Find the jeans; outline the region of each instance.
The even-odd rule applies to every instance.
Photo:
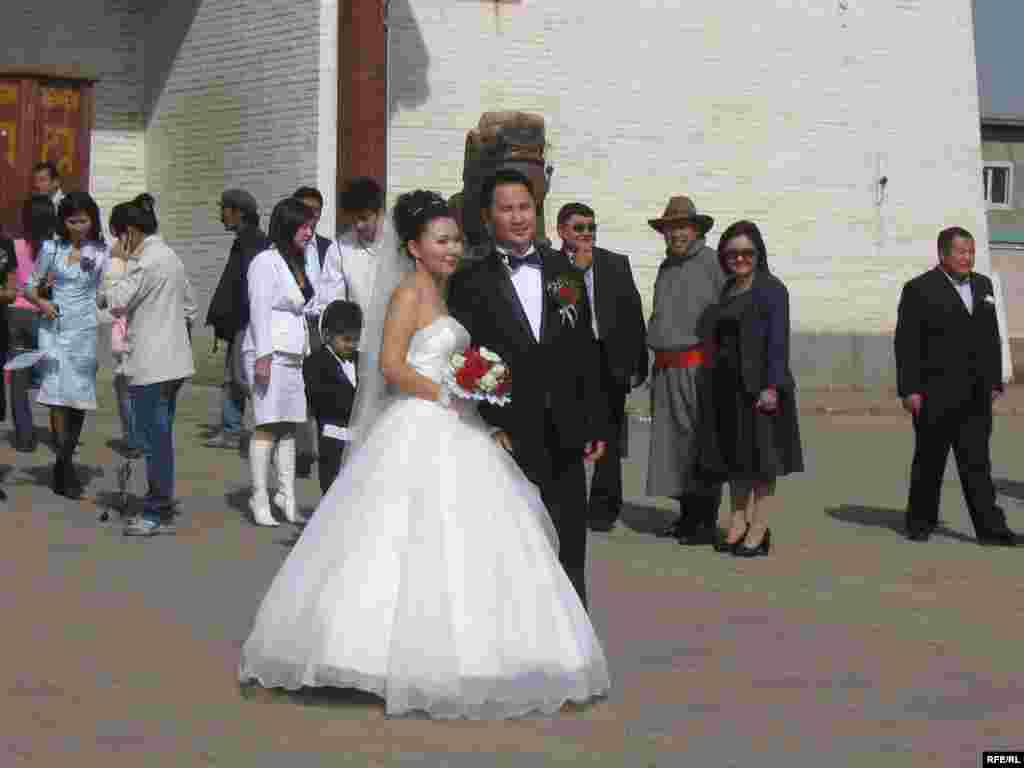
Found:
[[[144,385],[134,385],[130,387],[132,410],[133,444],[140,449],[146,460],[146,471],[149,488],[144,501],[143,518],[158,523],[171,513],[174,498],[175,456],[173,431],[176,409],[176,401],[183,379]]]
[[[222,415],[222,430],[225,435],[236,436],[241,434],[246,403],[246,397],[239,387],[229,383],[224,385],[223,390]]]
[[[37,387],[41,375],[38,364],[32,368],[11,372],[10,383],[11,410],[15,429],[15,441],[18,446],[27,447],[35,446],[34,426],[31,405],[29,398],[29,390],[33,385]],[[38,313],[22,308],[8,308],[9,344],[11,357],[22,351],[36,349],[38,341]]]
[[[242,432],[247,393],[245,388],[240,380],[240,370],[239,359],[241,344],[241,334],[237,334],[233,341],[228,344],[225,357],[225,375],[223,388],[222,411],[222,433],[227,436],[238,437]]]

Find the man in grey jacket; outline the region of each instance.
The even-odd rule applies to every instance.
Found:
[[[679,519],[660,534],[674,537],[684,544],[709,544],[713,541],[722,491],[721,484],[703,476],[698,465],[701,411],[700,384],[707,356],[704,325],[710,308],[717,304],[726,279],[715,250],[706,245],[705,236],[713,225],[713,218],[698,213],[693,201],[683,195],[670,200],[661,218],[649,220],[650,225],[664,237],[668,249],[656,277],[652,315],[648,326],[647,341],[655,356],[652,379],[652,419],[647,488],[648,496],[668,496],[678,500],[681,506]]]

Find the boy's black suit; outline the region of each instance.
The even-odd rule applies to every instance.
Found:
[[[317,423],[319,461],[318,474],[322,492],[326,493],[340,470],[342,455],[347,442],[324,436],[324,425],[330,425],[341,428],[348,428],[355,395],[355,387],[343,371],[337,359],[326,346],[322,346],[318,351],[306,358],[303,365],[303,372],[307,398],[311,412]],[[353,363],[357,363],[357,357],[353,356]]]

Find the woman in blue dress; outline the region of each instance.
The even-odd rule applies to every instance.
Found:
[[[69,498],[79,498],[83,489],[72,465],[72,457],[79,440],[87,411],[96,409],[97,341],[98,324],[96,299],[98,288],[109,259],[109,252],[100,228],[100,214],[96,202],[85,192],[73,192],[62,198],[58,211],[58,239],[43,244],[26,296],[40,308],[39,349],[46,354],[41,363],[43,376],[38,402],[50,407],[56,454],[52,487],[55,492]]]

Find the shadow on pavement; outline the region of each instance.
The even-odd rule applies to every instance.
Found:
[[[372,694],[355,689],[348,689],[325,687],[312,688],[306,687],[293,691],[282,689],[267,689],[256,683],[244,683],[239,685],[240,694],[244,699],[257,701],[336,709],[343,708],[361,709],[376,708],[383,712],[384,704],[382,699]]]
[[[905,516],[905,510],[893,508],[884,508],[854,505],[841,505],[843,506],[826,508],[825,512],[829,517],[842,522],[888,529],[902,536],[906,533]],[[940,521],[933,534],[957,540],[974,543],[975,539],[948,528]]]
[[[629,528],[639,533],[654,534],[663,529],[677,517],[676,512],[668,512],[657,507],[625,502],[622,507],[620,514],[620,521]]]

